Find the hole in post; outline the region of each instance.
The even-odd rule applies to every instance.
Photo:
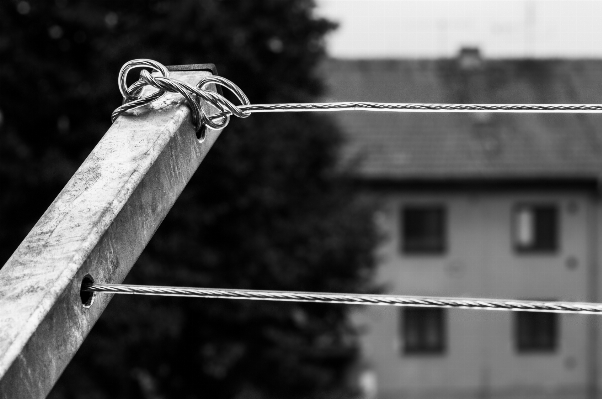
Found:
[[[87,289],[94,284],[94,280],[90,274],[86,274],[83,279],[80,290],[80,297],[84,308],[88,308],[92,305],[94,300],[95,294],[94,292],[87,291]]]
[[[206,137],[206,134],[207,126],[203,125],[196,132],[196,136],[199,143],[203,143]]]

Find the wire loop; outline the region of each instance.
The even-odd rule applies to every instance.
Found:
[[[120,70],[118,78],[119,89],[124,100],[128,102],[136,99],[141,86],[135,84],[127,88],[127,76],[130,70],[136,68],[141,68],[146,67],[154,70],[162,74],[163,77],[169,77],[169,70],[163,65],[156,61],[148,59],[135,59],[125,63]]]
[[[161,97],[167,92],[177,92],[183,96],[191,110],[192,123],[195,127],[201,142],[205,139],[205,127],[213,129],[223,129],[228,125],[231,115],[243,118],[249,117],[250,112],[245,112],[221,95],[205,88],[210,84],[217,84],[231,91],[242,105],[250,105],[250,101],[241,89],[231,81],[219,76],[209,76],[203,79],[194,87],[180,81],[170,78],[168,69],[157,61],[145,59],[137,59],[128,62],[121,68],[118,79],[118,86],[123,98],[123,104],[112,112],[112,123],[122,114],[147,104]],[[154,76],[146,69],[141,71],[139,80],[127,88],[126,81],[128,72],[134,68],[149,68],[161,74],[161,76]],[[201,105],[201,99],[218,109],[216,114],[208,115]],[[147,85],[156,88],[156,92],[140,98],[141,89]]]

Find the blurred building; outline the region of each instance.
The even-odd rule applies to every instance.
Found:
[[[378,279],[389,293],[404,294],[580,301],[600,301],[601,273],[602,200],[600,195],[602,171],[602,114],[417,113],[381,113],[351,112],[335,114],[348,137],[342,158],[365,188],[381,200],[382,208],[376,219],[387,236],[379,250],[380,265]],[[597,316],[412,308],[371,307],[357,317],[367,329],[362,341],[366,381],[376,388],[376,398],[593,398],[602,390],[602,319]],[[462,51],[456,60],[331,60],[323,67],[330,94],[326,100],[352,101],[455,103],[602,103],[602,61],[572,60],[483,60],[475,49]]]

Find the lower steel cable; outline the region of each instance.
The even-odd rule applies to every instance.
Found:
[[[98,293],[187,297],[222,299],[233,299],[271,301],[302,302],[362,305],[378,305],[420,307],[451,308],[494,310],[542,312],[588,314],[602,314],[602,303],[568,302],[524,300],[477,298],[415,296],[371,294],[350,294],[260,290],[200,288],[138,285],[110,284],[94,284],[83,288],[84,291]]]

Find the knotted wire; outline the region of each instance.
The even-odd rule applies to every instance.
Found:
[[[244,112],[220,94],[205,89],[210,84],[217,84],[231,91],[243,105],[249,105],[250,101],[238,86],[229,80],[219,76],[209,76],[200,80],[195,87],[183,82],[170,78],[168,69],[157,61],[146,59],[136,59],[128,62],[120,69],[118,80],[119,89],[123,98],[123,104],[113,111],[111,118],[113,123],[121,115],[131,110],[148,104],[161,97],[167,92],[177,92],[183,96],[191,110],[192,124],[200,135],[199,140],[204,140],[205,134],[204,127],[206,126],[212,129],[223,129],[228,125],[231,114],[244,119],[251,114]],[[130,70],[136,68],[148,68],[157,72],[162,76],[154,76],[146,69],[140,71],[140,79],[127,88],[127,76]],[[216,114],[208,115],[202,106],[201,99],[219,110]],[[153,93],[140,98],[142,89],[146,84],[158,90]]]
[[[98,283],[87,286],[82,289],[87,292],[138,295],[169,296],[223,299],[233,299],[271,301],[302,302],[365,305],[378,305],[424,307],[476,309],[492,310],[592,314],[602,314],[602,304],[598,303],[545,301],[478,298],[442,297],[391,295],[325,293],[290,291],[205,288],[177,287],[142,285],[106,284]]]

